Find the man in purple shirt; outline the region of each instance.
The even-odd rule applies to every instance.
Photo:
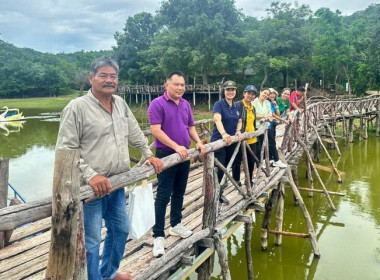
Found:
[[[183,74],[178,71],[167,74],[165,85],[166,91],[163,96],[158,97],[152,101],[148,109],[148,117],[152,133],[155,138],[156,157],[161,158],[168,156],[175,153],[179,154],[184,161],[188,156],[188,150],[190,146],[190,138],[196,142],[196,148],[200,150],[201,155],[205,154],[205,149],[196,131],[190,104],[182,97],[185,92],[185,82]],[[182,216],[183,198],[185,192],[189,171],[190,163],[188,160],[165,170],[157,176],[158,180],[158,185],[155,203],[155,212],[156,223],[153,228],[154,243],[153,250],[154,258],[165,254],[164,233],[166,208],[171,198],[170,222],[171,226],[168,234],[185,238],[190,236],[192,232],[184,227],[181,223]]]

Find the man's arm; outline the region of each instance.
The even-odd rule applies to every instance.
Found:
[[[178,145],[177,143],[170,139],[168,135],[161,129],[161,124],[157,124],[153,125],[150,125],[151,131],[153,136],[162,143],[166,146],[170,147],[174,150],[180,155],[182,159],[185,159],[188,155],[187,148],[183,146]]]
[[[205,153],[205,148],[201,140],[200,139],[198,134],[195,128],[195,126],[190,126],[189,129],[189,134],[192,140],[193,139],[196,143],[196,150],[197,148],[200,152],[200,155],[204,155]]]

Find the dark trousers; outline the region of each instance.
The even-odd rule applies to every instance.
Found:
[[[240,168],[242,160],[242,155],[241,148],[235,159],[235,161],[232,167],[233,169],[233,174],[237,174],[236,177],[239,182],[240,178]],[[252,181],[254,166],[255,162],[256,162],[253,156],[249,153],[248,148],[246,148],[248,165],[250,180]],[[258,142],[252,144],[248,144],[251,149],[257,158],[259,159],[260,155],[257,150],[258,146]]]
[[[184,194],[186,189],[190,166],[190,161],[186,161],[176,165],[165,170],[157,175],[158,181],[157,193],[155,201],[155,218],[156,222],[153,228],[153,237],[164,237],[164,235],[166,208],[171,199],[170,220],[171,227],[173,227],[179,223],[181,223]],[[157,148],[156,153],[156,158],[162,158],[174,153],[158,149]]]
[[[223,166],[227,167],[228,164],[233,154],[236,147],[237,143],[235,143],[228,146],[227,146],[216,151],[215,151],[214,155],[219,161]],[[237,169],[233,167],[234,165],[232,167],[232,171],[233,177],[235,180],[239,180],[240,176],[240,169],[237,173]],[[223,177],[224,173],[221,169],[218,168],[218,173],[217,171],[218,178],[218,182],[220,183]]]
[[[276,133],[276,129],[275,128],[272,128],[268,129],[268,135],[269,153],[269,159],[271,160],[278,161],[279,159],[278,152],[276,146],[275,137]],[[264,135],[261,135],[257,138],[259,139],[258,150],[258,154],[260,157],[261,153],[262,146],[264,139]]]

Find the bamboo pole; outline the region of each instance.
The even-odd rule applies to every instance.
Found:
[[[342,183],[342,178],[340,173],[337,168],[328,151],[323,143],[323,142],[319,134],[317,129],[314,125],[310,123],[309,125],[312,127],[317,136],[317,138],[320,144],[329,160],[335,173],[337,174],[338,178],[338,182],[341,183]],[[337,145],[336,147],[338,147]],[[310,172],[311,174],[311,171]]]
[[[245,251],[247,263],[247,268],[248,280],[253,280],[254,278],[253,262],[251,249],[251,245],[252,227],[252,223],[246,223],[244,224],[245,230],[245,235],[244,233],[245,239]]]
[[[52,222],[50,250],[45,279],[60,279],[64,280],[69,279],[85,279],[81,277],[86,274],[85,256],[84,249],[81,245],[84,244],[84,240],[78,240],[78,236],[83,236],[77,233],[81,223],[80,209],[81,203],[79,199],[80,189],[79,156],[79,150],[57,149],[55,156],[55,163],[53,185]],[[79,248],[84,251],[77,253]],[[82,258],[77,261],[77,257]]]
[[[0,208],[2,208],[7,207],[8,189],[9,169],[9,159],[4,159],[0,158]],[[4,248],[5,244],[5,231],[0,231],[0,249]]]
[[[335,206],[331,199],[323,182],[318,172],[313,163],[309,152],[305,144],[297,137],[297,141],[303,148],[306,155],[309,159],[312,166],[312,168],[318,180],[321,185],[325,195],[329,203],[331,208],[334,210],[336,210]]]
[[[283,231],[282,230],[283,224],[284,204],[284,200],[285,196],[284,187],[282,183],[280,182],[278,185],[279,192],[277,205],[276,216],[276,225],[275,230],[279,232]],[[275,244],[276,246],[280,246],[282,243],[282,235],[280,234],[276,234],[275,239]]]
[[[309,213],[298,190],[298,189],[293,180],[292,173],[290,168],[288,164],[286,170],[290,185],[294,195],[296,196],[298,201],[299,201],[299,205],[302,211],[306,221],[306,225],[308,230],[309,238],[310,241],[313,249],[314,255],[318,257],[320,256],[319,247],[317,241],[315,232],[313,224]],[[285,163],[287,163],[284,156],[281,151],[280,153],[279,151],[279,156],[281,160]]]

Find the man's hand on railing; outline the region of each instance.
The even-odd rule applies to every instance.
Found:
[[[96,197],[101,197],[105,195],[110,193],[112,188],[107,178],[99,174],[97,174],[89,180],[89,184],[93,189]]]
[[[182,159],[186,159],[188,155],[188,151],[186,147],[182,146],[180,146],[178,145],[175,150],[177,154],[178,153]]]
[[[162,172],[163,166],[163,161],[162,163],[161,159],[160,159],[152,156],[147,159],[146,164],[150,166],[151,165],[153,165],[154,169],[157,174]]]

